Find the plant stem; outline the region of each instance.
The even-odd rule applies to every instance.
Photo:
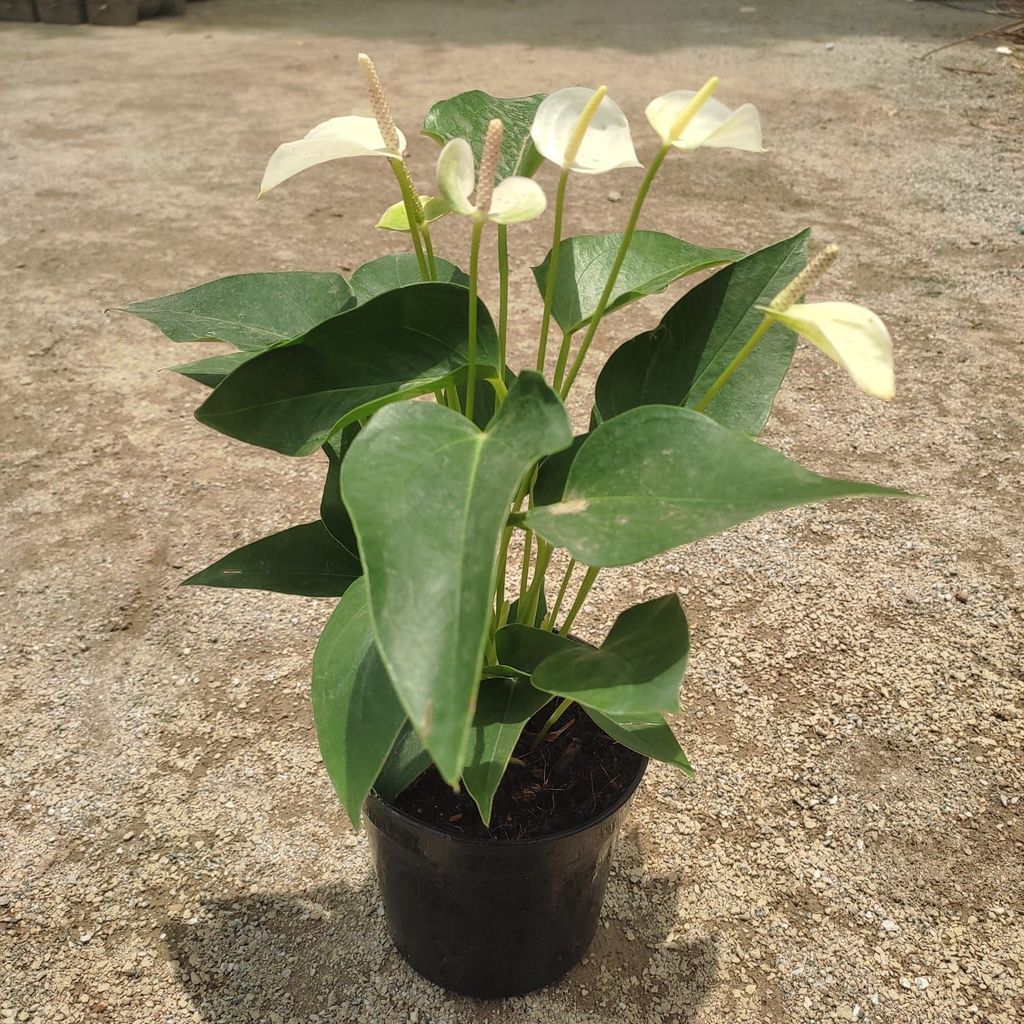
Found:
[[[477,369],[476,361],[477,331],[479,257],[482,232],[485,222],[481,220],[473,224],[471,241],[470,264],[468,342],[468,368],[465,416],[472,421],[473,417]]]
[[[671,143],[662,145],[653,159],[641,184],[611,270],[598,304],[592,316],[585,336],[575,357],[564,385],[561,380],[555,379],[555,387],[560,389],[563,400],[567,397],[583,363],[608,304],[630,244],[645,200],[658,170],[671,148]],[[563,340],[564,358],[561,352],[559,357],[563,367],[567,358],[571,335]]]
[[[425,249],[429,275],[431,281],[437,281],[437,275],[436,264],[429,227],[425,221],[420,224]]]
[[[509,259],[507,235],[507,225],[502,224],[497,227],[497,254],[499,273],[499,309],[498,328],[499,366],[498,370],[500,381],[504,384],[507,344],[509,293]]]
[[[751,354],[763,337],[773,322],[771,317],[766,315],[748,340],[699,401],[693,407],[696,412],[704,412],[715,397],[731,378],[746,358]]]
[[[524,537],[524,544],[522,561],[520,573],[519,602],[517,621],[522,621],[520,617],[523,611],[524,600],[526,595],[532,549],[533,535],[532,531],[526,529]]]
[[[413,243],[421,276],[424,281],[430,280],[429,270],[426,262],[420,237],[419,218],[419,201],[414,190],[411,178],[404,160],[400,159],[388,159],[394,174],[399,185],[410,229],[410,233]]]
[[[574,602],[559,630],[562,635],[567,635],[586,599],[601,568],[592,566],[587,568]]]
[[[548,337],[557,277],[566,190],[569,174],[569,169],[563,169],[560,175],[557,188],[555,205],[552,248],[547,273],[543,313],[536,365],[537,372],[544,373]]]
[[[537,748],[546,737],[552,727],[565,712],[572,705],[573,701],[568,698],[564,698],[556,707],[545,723],[535,736],[530,748],[531,751]]]
[[[532,579],[527,596],[520,600],[520,621],[532,626],[535,622],[541,594],[543,593],[544,577],[554,549],[552,545],[547,544],[538,537],[537,546],[537,555]]]
[[[570,558],[558,591],[555,604],[546,617],[542,627],[551,630],[557,617],[561,610],[573,572],[577,563],[574,558]]]
[[[567,360],[575,332],[563,332],[561,343],[556,363],[553,380],[555,389],[559,389],[562,383],[565,372]]]

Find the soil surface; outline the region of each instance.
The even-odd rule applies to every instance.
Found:
[[[495,792],[489,828],[484,825],[474,802],[464,788],[455,793],[432,766],[394,800],[395,806],[423,822],[456,835],[504,841],[538,838],[585,824],[613,805],[636,777],[642,757],[614,741],[577,708],[571,709],[536,745],[537,734],[545,724],[552,710],[550,705],[540,710],[527,724],[513,754],[514,758]]]
[[[1024,96],[1019,58],[986,37],[919,60],[927,50],[998,23],[987,2],[638,0],[632,3],[216,0],[127,30],[0,23],[0,337],[2,341],[0,589],[0,716],[0,1022],[394,1024],[654,1024],[866,1021],[1010,1024],[1024,1012],[1021,630],[1024,212]],[[202,389],[159,368],[213,351],[175,348],[147,324],[101,310],[243,270],[350,269],[399,240],[372,231],[394,188],[373,160],[323,166],[253,202],[269,152],[328,116],[367,111],[354,58],[361,49],[376,57],[423,187],[437,149],[415,130],[432,101],[475,86],[503,96],[602,82],[630,115],[642,161],[655,150],[641,111],[652,96],[721,75],[720,99],[760,107],[768,154],[698,151],[666,162],[642,221],[700,244],[755,248],[812,225],[815,246],[838,242],[842,259],[816,297],[861,300],[891,325],[898,353],[898,397],[889,405],[865,398],[811,346],[801,347],[764,439],[813,468],[907,488],[926,501],[830,503],[767,517],[636,569],[603,573],[576,629],[599,641],[625,606],[676,590],[688,609],[694,647],[677,728],[698,778],[653,765],[638,793],[618,846],[601,929],[590,957],[549,990],[494,1005],[451,996],[422,981],[398,959],[386,936],[364,836],[349,830],[319,760],[309,706],[309,658],[331,601],[176,588],[178,581],[243,542],[316,516],[323,464],[249,449],[199,426],[190,416]],[[529,269],[547,250],[551,215],[513,230],[514,369],[530,364],[538,310]],[[637,173],[573,179],[567,232],[621,230]],[[622,340],[653,325],[681,288],[608,318],[573,401],[581,426],[602,359]],[[466,226],[444,221],[434,235],[443,254],[465,260]]]

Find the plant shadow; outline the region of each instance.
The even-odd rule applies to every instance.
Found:
[[[506,1017],[507,1001],[481,1001],[440,991],[413,972],[398,956],[385,929],[376,882],[369,876],[361,885],[333,884],[287,893],[246,893],[202,902],[199,920],[165,919],[162,929],[168,955],[200,1019],[215,1024],[281,1021],[382,1019],[389,1013],[388,992],[399,992],[413,1006],[443,1002],[446,1021],[495,1021]],[[586,961],[573,968],[562,981],[532,997],[550,996],[550,1006],[538,1005],[539,1019],[555,1019],[567,1004],[594,1015],[594,1021],[617,1020],[622,1000],[632,1009],[653,1009],[662,997],[637,982],[659,951],[655,945],[639,940],[620,920],[605,916]],[[693,1022],[718,980],[718,945],[714,936],[673,947],[673,1018],[683,1024]],[[621,904],[629,898],[629,881],[612,876],[608,902]]]

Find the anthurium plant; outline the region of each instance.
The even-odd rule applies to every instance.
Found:
[[[807,230],[750,253],[702,246],[639,226],[644,201],[666,159],[696,159],[704,146],[763,153],[759,114],[750,104],[731,109],[712,97],[719,80],[656,97],[645,110],[658,145],[643,171],[623,112],[601,86],[503,100],[475,90],[439,102],[428,111],[421,132],[440,145],[434,189],[419,192],[405,160],[407,139],[394,123],[373,64],[361,55],[373,115],[335,117],[272,153],[260,194],[315,165],[344,158],[371,157],[395,177],[400,200],[384,210],[377,227],[409,236],[410,252],[373,259],[351,273],[258,273],[220,279],[182,293],[127,306],[177,342],[220,340],[232,350],[173,369],[212,389],[195,413],[201,422],[230,437],[295,458],[322,453],[327,464],[319,518],[243,546],[187,580],[191,584],[340,598],[320,637],[312,667],[312,704],[322,755],[335,788],[354,825],[370,790],[393,799],[432,763],[445,783],[469,791],[485,824],[517,742],[538,746],[573,707],[622,745],[690,773],[691,767],[665,717],[677,709],[689,652],[688,622],[675,592],[626,609],[597,648],[576,640],[572,628],[600,571],[642,561],[774,510],[834,498],[898,494],[889,488],[815,474],[757,441],[801,336],[847,370],[858,387],[883,399],[893,395],[892,345],[879,317],[853,303],[801,301],[835,256],[831,247],[806,264]],[[558,167],[551,250],[533,270],[542,316],[531,367],[508,368],[510,227],[545,214],[547,196],[532,176],[546,159]],[[575,434],[565,407],[598,332],[615,311],[701,271],[713,271],[672,306],[655,329],[621,341],[598,374],[588,426]],[[563,215],[574,174],[643,174],[622,232],[563,237]],[[435,254],[429,225],[446,215],[464,218],[471,244],[465,270]],[[500,296],[496,319],[479,298],[481,264],[494,252]]]

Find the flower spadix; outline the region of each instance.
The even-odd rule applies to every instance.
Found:
[[[406,139],[394,123],[372,61],[364,54],[359,54],[359,61],[367,80],[367,89],[374,116],[347,115],[332,118],[317,125],[301,139],[280,145],[272,155],[265,170],[260,189],[260,196],[284,181],[306,169],[328,161],[356,156],[374,156],[400,160],[406,149]]]
[[[452,210],[478,221],[489,221],[500,224],[511,224],[533,219],[541,215],[546,207],[546,197],[538,184],[527,177],[509,176],[495,186],[494,179],[503,136],[502,121],[496,119],[490,123],[481,158],[479,180],[476,176],[473,153],[468,141],[460,138],[453,139],[444,146],[438,158],[436,176],[438,190]],[[475,202],[470,199],[475,190]]]
[[[756,107],[747,103],[734,110],[710,96],[718,84],[718,78],[712,78],[700,91],[680,90],[669,92],[651,101],[644,111],[648,121],[662,139],[663,144],[686,150],[693,150],[701,147],[730,148],[754,152],[763,152],[760,120]]]
[[[641,166],[637,159],[626,117],[616,103],[607,96],[605,87],[594,90],[583,87],[570,87],[550,94],[539,105],[531,129],[531,138],[539,153],[563,169],[588,174],[597,174],[621,168]]]

